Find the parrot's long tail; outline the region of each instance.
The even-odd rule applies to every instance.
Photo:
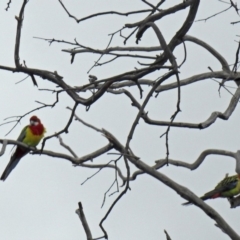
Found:
[[[206,193],[204,196],[200,197],[200,199],[202,199],[204,201],[210,199],[212,199],[220,197],[220,195],[219,190],[215,189],[211,191]],[[187,206],[193,204],[192,202],[186,202],[181,205]]]
[[[29,152],[21,149],[22,148],[17,147],[17,148],[13,155],[12,155],[10,160],[1,177],[0,180],[5,181],[8,176],[11,172],[16,166],[19,162],[22,157],[28,153]]]

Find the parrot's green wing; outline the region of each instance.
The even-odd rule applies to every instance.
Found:
[[[28,127],[29,126],[25,126],[22,130],[18,138],[17,137],[17,141],[22,142],[23,142],[23,141],[26,136],[26,130]]]
[[[227,177],[223,179],[223,180],[219,182],[215,188],[217,190],[222,191],[220,192],[227,191],[233,189],[237,186],[238,180],[238,176],[236,175],[228,177]]]
[[[238,175],[233,175],[235,176],[226,177],[221,181],[219,182],[215,188],[211,191],[204,194],[204,196],[200,197],[203,200],[211,199],[221,197],[232,197],[240,193],[239,187],[237,187],[239,179]],[[186,205],[193,204],[190,202],[186,202],[181,205]]]
[[[211,191],[206,193],[203,197],[201,197],[202,200],[206,200],[211,198],[224,197],[232,197],[238,194],[239,194],[239,189],[237,188],[238,182],[239,180],[238,175],[233,175],[235,176],[226,177],[221,181],[218,183],[214,190]]]

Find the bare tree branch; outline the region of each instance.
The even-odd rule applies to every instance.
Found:
[[[164,232],[166,235],[166,240],[171,240],[170,236],[169,235],[165,229]]]
[[[85,232],[87,237],[87,240],[93,240],[92,236],[91,231],[88,224],[83,210],[82,204],[80,201],[78,204],[79,208],[76,211],[76,213],[79,217],[83,226]]]
[[[57,137],[61,146],[62,146],[70,152],[74,158],[78,158],[77,157],[76,153],[72,150],[70,146],[66,145],[63,141],[61,136],[59,134]]]
[[[228,120],[231,115],[235,109],[238,103],[240,96],[240,88],[238,87],[235,93],[232,97],[228,107],[225,111],[224,113],[218,112],[213,112],[208,119],[203,122],[197,123],[172,122],[164,121],[152,120],[145,111],[142,111],[141,115],[140,117],[147,123],[153,125],[165,126],[169,126],[171,123],[171,127],[191,128],[200,129],[204,129],[210,126],[211,125],[219,118],[223,120]],[[132,102],[132,106],[137,107],[140,111],[141,107],[141,106],[138,102],[132,95],[131,93],[124,89],[122,89],[118,91],[108,90],[108,92],[115,94],[124,94],[129,97]]]
[[[168,161],[165,159],[157,160],[156,163],[156,168],[158,168],[158,164],[162,167],[163,164],[166,163],[180,167],[189,168],[187,169],[193,170],[197,169],[203,162],[208,155],[216,155],[227,156],[237,159],[236,153],[234,153],[229,151],[214,149],[210,149],[203,151],[199,156],[195,162],[191,163],[183,162],[181,161],[168,159]]]
[[[240,74],[239,72],[235,74],[233,73],[229,73],[222,71],[217,71],[213,72],[210,72],[194,75],[186,79],[180,81],[180,86],[186,86],[186,85],[194,83],[198,81],[207,79],[212,78],[223,79],[227,79],[228,81],[233,80],[238,80],[240,76]],[[177,83],[173,83],[169,84],[163,85],[156,89],[156,92],[160,92],[176,88],[177,87]]]
[[[47,140],[53,137],[55,137],[63,133],[68,133],[68,129],[73,119],[75,112],[76,109],[78,105],[79,104],[75,103],[74,107],[73,107],[71,115],[67,124],[62,130],[56,133],[44,138],[42,144],[42,151],[44,147]]]
[[[181,3],[170,8],[164,10],[159,13],[152,15],[149,16],[145,19],[141,21],[134,23],[130,24],[126,24],[124,25],[128,28],[132,28],[137,27],[147,22],[154,22],[161,19],[162,18],[167,15],[175,13],[177,11],[183,10],[191,5],[194,1],[195,0],[191,0],[191,1]]]
[[[17,29],[15,45],[14,57],[15,63],[16,68],[21,68],[21,66],[19,60],[20,60],[19,53],[20,46],[21,32],[22,24],[24,16],[24,12],[26,4],[27,4],[28,0],[24,0],[23,3],[23,4],[18,17],[16,15],[15,19],[17,20]]]
[[[100,222],[99,225],[103,232],[105,236],[105,238],[108,238],[108,235],[106,231],[103,226],[103,223],[107,218],[111,212],[114,207],[117,203],[129,189],[129,182],[127,179],[127,182],[125,188],[119,195],[112,204],[105,215]],[[125,158],[127,157],[124,157],[126,169],[127,169],[127,178],[128,180],[130,176],[130,170],[128,162],[129,161]],[[105,133],[106,135],[106,131],[104,131]]]
[[[144,109],[153,93],[158,86],[167,79],[174,74],[175,74],[175,71],[170,71],[161,78],[160,79],[160,80],[156,82],[149,92],[144,101],[137,115],[129,133],[127,139],[126,145],[126,149],[130,148],[129,147],[130,142],[132,138],[134,132],[140,118],[144,110]]]
[[[102,15],[113,14],[125,16],[132,15],[130,14],[135,14],[147,12],[151,12],[152,10],[150,9],[134,11],[123,13],[118,12],[114,11],[101,12],[94,14],[88,16],[80,19],[77,19],[75,16],[71,15],[64,5],[61,0],[59,0],[60,3],[69,16],[71,18],[76,19],[74,20],[78,23],[91,18]]]
[[[233,7],[231,6],[225,9],[210,16],[206,18],[202,19],[196,20],[196,22],[202,21],[206,21],[205,22],[209,19],[214,17],[222,13],[227,11],[231,8]]]
[[[98,157],[99,156],[100,156],[105,153],[111,150],[112,148],[113,150],[113,147],[111,143],[110,143],[105,146],[99,149],[98,150],[84,156],[77,159],[76,164],[76,165],[80,165],[85,162],[90,160],[94,160],[93,159]]]
[[[8,1],[7,6],[5,10],[8,11],[9,7],[10,9],[11,0],[9,0],[9,3]]]
[[[2,141],[2,148],[1,149],[0,156],[2,156],[5,152],[8,141],[5,139]]]
[[[229,65],[224,57],[212,47],[208,44],[201,40],[195,37],[189,35],[185,35],[183,38],[184,41],[189,41],[194,43],[204,48],[208,51],[220,62],[222,66],[222,70],[225,71],[230,72],[230,70]]]

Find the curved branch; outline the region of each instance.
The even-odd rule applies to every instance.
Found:
[[[193,123],[175,122],[163,121],[153,120],[149,117],[147,112],[143,111],[141,112],[141,116],[140,116],[147,124],[161,126],[169,126],[171,123],[171,127],[191,128],[198,129],[204,129],[210,126],[211,125],[219,118],[223,120],[228,120],[230,116],[231,116],[237,105],[239,101],[240,97],[240,87],[238,87],[235,93],[232,97],[228,107],[225,111],[224,113],[218,112],[213,112],[208,119],[203,122],[199,123]],[[133,96],[130,92],[124,89],[122,89],[117,91],[109,90],[107,91],[114,94],[124,94],[129,97],[132,102],[132,105],[140,110],[141,106],[138,102]]]
[[[177,68],[177,66],[174,55],[173,54],[167,44],[161,32],[158,27],[157,27],[155,23],[151,22],[149,22],[144,25],[145,26],[151,26],[157,36],[160,45],[164,51],[164,52],[168,59],[171,63],[173,67],[174,70],[178,69]]]
[[[158,166],[160,166],[162,167],[163,165],[168,163],[175,166],[187,168],[191,170],[194,170],[198,168],[203,162],[207,156],[212,155],[218,155],[231,157],[237,160],[237,158],[236,153],[231,152],[229,151],[214,149],[210,149],[203,151],[199,156],[193,163],[189,163],[181,161],[169,159],[168,160],[164,159],[159,160],[155,161],[156,163],[156,167],[154,168],[158,168]]]
[[[209,45],[203,41],[195,37],[189,35],[185,35],[183,38],[184,41],[189,41],[201,46],[211,53],[212,55],[218,59],[222,66],[222,70],[224,71],[231,72],[229,65],[226,60],[222,55]]]
[[[196,16],[200,0],[189,0],[187,1],[182,2],[188,5],[189,3],[190,5],[190,9],[187,17],[181,28],[177,31],[174,37],[173,37],[168,45],[169,48],[172,53],[176,46],[182,43],[182,39],[188,31],[192,25]],[[167,57],[165,53],[163,53],[155,62],[154,64],[158,64],[162,65],[167,61]],[[138,42],[142,35],[145,30],[145,28],[143,28],[143,30],[139,32],[138,33],[136,37]]]
[[[177,45],[182,43],[182,39],[186,34],[191,27],[194,22],[198,9],[200,1],[201,0],[187,0],[189,1],[184,1],[188,4],[191,3],[188,15],[183,25],[182,26],[172,39],[169,44],[169,48],[170,48],[172,52]]]
[[[238,87],[235,93],[232,97],[228,107],[225,111],[224,113],[218,112],[213,112],[208,119],[203,122],[195,124],[191,123],[173,122],[171,126],[176,127],[195,128],[200,129],[204,129],[210,126],[211,125],[219,118],[223,120],[228,120],[230,116],[231,116],[237,105],[239,101],[240,95],[240,87]],[[154,125],[158,125],[165,126],[169,125],[169,122],[152,120],[146,114],[142,116],[142,117],[146,123]]]

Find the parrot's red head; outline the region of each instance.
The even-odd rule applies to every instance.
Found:
[[[41,123],[40,119],[36,116],[32,116],[30,119],[30,125],[32,126],[36,126],[40,124],[41,124]]]
[[[45,131],[45,129],[39,118],[36,116],[32,116],[30,119],[30,123],[29,128],[30,128],[32,133],[35,135],[43,135]]]

